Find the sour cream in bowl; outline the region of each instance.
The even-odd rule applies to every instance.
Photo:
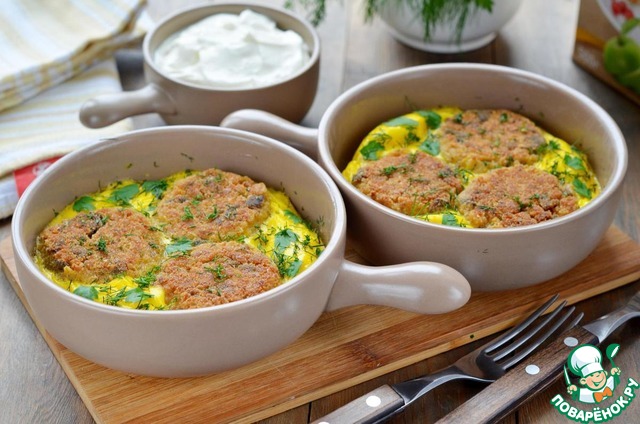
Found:
[[[80,120],[86,127],[95,128],[107,126],[127,117],[156,112],[168,124],[218,125],[223,118],[234,111],[246,108],[264,110],[293,122],[301,122],[314,101],[318,85],[320,66],[320,40],[314,28],[304,19],[285,9],[246,1],[236,1],[196,6],[179,11],[161,21],[145,36],[142,47],[146,85],[142,89],[98,96],[85,102],[80,111]]]
[[[210,16],[190,26],[167,38],[157,49],[154,56],[154,62],[161,71],[174,78],[211,88],[222,89],[240,89],[266,86],[289,78],[302,69],[310,60],[309,48],[300,35],[294,31],[279,29],[273,19],[245,8],[240,14],[222,13]]]

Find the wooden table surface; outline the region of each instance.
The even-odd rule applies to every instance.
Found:
[[[341,92],[362,81],[385,72],[413,65],[443,62],[476,62],[506,65],[538,73],[566,84],[589,96],[609,112],[621,128],[629,147],[629,164],[622,204],[614,223],[636,241],[640,243],[640,108],[574,64],[571,59],[579,6],[579,0],[526,0],[516,16],[490,45],[467,54],[445,55],[429,54],[400,45],[388,34],[380,21],[364,25],[359,1],[330,1],[327,19],[318,28],[322,44],[321,79],[317,99],[302,124],[316,128],[325,109]],[[0,423],[89,423],[93,419],[36,328],[5,277],[0,274]],[[431,372],[447,365],[479,345],[480,341],[456,349],[272,417],[263,423],[301,423],[316,419],[382,384],[397,382]],[[481,390],[483,386],[460,382],[451,382],[431,392],[390,422],[395,423],[433,423]],[[503,421],[510,423],[564,423],[569,422],[552,408],[549,401],[557,393],[565,393],[564,383],[560,380],[547,390],[540,393]],[[619,343],[622,347],[615,361],[625,374],[640,381],[640,324],[632,321],[611,336],[606,343]],[[577,309],[585,313],[585,323],[620,306],[640,288],[640,281],[577,304]],[[137,49],[117,54],[125,90],[143,86],[141,55]],[[193,0],[165,0],[150,3],[150,12],[155,19]],[[619,418],[620,422],[640,422],[640,401],[636,401]],[[134,119],[135,126],[163,125],[157,116],[149,115]],[[0,238],[9,235],[10,219],[0,220]],[[284,0],[262,0],[266,3],[281,5]]]

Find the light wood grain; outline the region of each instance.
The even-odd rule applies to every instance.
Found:
[[[613,226],[594,252],[574,269],[551,281],[531,287],[517,290],[474,294],[470,302],[458,311],[441,315],[425,316],[383,307],[357,306],[323,314],[314,326],[298,340],[283,350],[265,359],[238,369],[207,377],[183,379],[164,379],[143,377],[110,370],[85,360],[67,349],[51,337],[33,315],[21,291],[15,268],[10,238],[0,242],[0,259],[13,287],[94,418],[99,422],[112,423],[146,420],[158,423],[174,421],[177,416],[192,422],[253,422],[291,409],[494,333],[509,327],[551,295],[559,293],[561,298],[573,303],[626,284],[640,277],[640,246]],[[252,400],[248,402],[238,402],[239,398]]]

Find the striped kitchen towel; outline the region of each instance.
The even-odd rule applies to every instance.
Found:
[[[19,187],[14,173],[20,169],[51,158],[58,157],[106,137],[134,129],[131,120],[127,119],[101,129],[88,129],[81,124],[78,117],[78,112],[82,104],[88,99],[96,95],[113,93],[122,90],[117,71],[115,60],[109,59],[93,66],[80,74],[61,84],[47,90],[30,100],[0,113],[0,219],[12,215],[18,199]]]
[[[64,83],[45,91],[32,99],[0,113],[0,177],[17,169],[43,159],[62,155],[98,139],[132,129],[131,120],[125,120],[102,129],[88,129],[81,124],[78,117],[79,109],[84,102],[94,96],[122,91],[120,84],[115,61],[111,59],[99,63]]]
[[[130,130],[134,127],[129,119],[101,129],[88,129],[80,123],[78,115],[82,104],[95,96],[117,92],[122,90],[113,54],[118,48],[140,40],[152,23],[143,9],[144,0],[3,0],[0,9],[0,219],[12,214],[16,198],[13,177],[14,171],[52,157],[57,157],[103,138]]]
[[[117,49],[140,38],[144,33],[144,28],[139,25],[139,17],[145,4],[144,0],[3,0],[0,9],[0,111],[14,106],[72,77],[93,64],[110,56]]]

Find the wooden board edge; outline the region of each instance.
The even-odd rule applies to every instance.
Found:
[[[49,334],[36,317],[26,298],[18,281],[17,276],[17,270],[15,266],[15,260],[12,256],[13,263],[7,262],[5,257],[0,254],[0,268],[6,277],[13,289],[16,295],[24,307],[32,321],[42,336],[49,348],[87,408],[92,417],[98,424],[102,424],[102,420],[90,397],[78,379],[73,368],[66,359],[62,353],[61,344]],[[12,252],[12,244],[11,237],[7,237],[0,241],[0,251],[8,250]]]
[[[408,356],[402,359],[346,380],[320,388],[312,392],[281,403],[274,407],[265,408],[249,414],[234,419],[233,423],[244,424],[250,424],[287,411],[381,376],[390,373],[453,349],[494,335],[515,325],[531,312],[530,310],[483,328],[479,331],[466,332],[462,335],[448,342],[431,349],[427,349],[417,354]],[[566,301],[568,306],[634,282],[640,278],[640,270],[572,296],[560,297],[549,309],[548,313],[556,308],[562,301]]]

